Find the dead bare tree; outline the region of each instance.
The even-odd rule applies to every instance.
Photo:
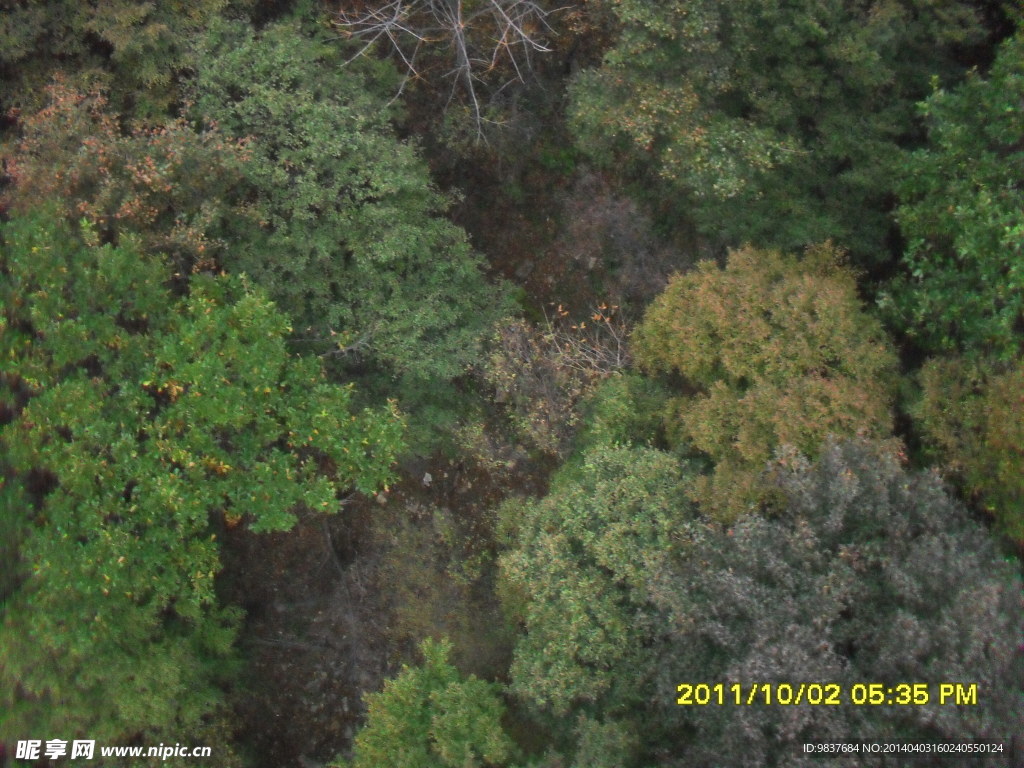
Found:
[[[568,311],[560,305],[546,316],[542,325],[535,325],[523,320],[514,320],[497,329],[488,361],[481,370],[482,378],[492,391],[495,403],[503,407],[518,438],[534,448],[553,456],[566,457],[582,418],[582,404],[599,383],[630,365],[631,359],[628,347],[629,329],[617,306],[602,304],[591,313],[590,321],[571,322]]]
[[[475,123],[477,139],[483,139],[483,125],[491,121],[486,117],[483,90],[491,78],[498,77],[498,83],[490,92],[493,97],[514,82],[524,80],[531,67],[534,54],[551,51],[543,36],[551,30],[549,16],[569,7],[549,8],[533,0],[384,0],[372,1],[336,11],[335,26],[344,36],[364,43],[351,60],[365,54],[378,42],[384,42],[396,53],[406,69],[399,95],[411,79],[424,79],[419,62],[423,51],[445,46],[449,48],[451,67],[443,76],[452,81],[448,99],[449,106],[461,88]]]

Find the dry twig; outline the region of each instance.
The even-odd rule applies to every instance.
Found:
[[[424,46],[447,45],[453,58],[452,68],[444,75],[452,80],[449,105],[461,87],[474,119],[478,139],[483,139],[483,124],[488,123],[480,89],[487,74],[501,69],[504,61],[514,74],[496,89],[498,93],[514,81],[523,81],[531,66],[533,54],[551,51],[543,39],[544,33],[550,31],[549,16],[566,8],[547,9],[533,0],[390,0],[355,10],[338,10],[334,24],[345,37],[366,42],[349,61],[363,55],[377,42],[386,42],[402,61],[406,71],[398,93],[402,92],[409,80],[423,77],[416,62]]]

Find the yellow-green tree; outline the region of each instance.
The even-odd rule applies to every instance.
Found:
[[[787,444],[812,455],[827,435],[850,436],[861,433],[882,438],[890,433],[896,359],[881,325],[862,310],[853,273],[842,265],[842,252],[828,243],[808,248],[802,258],[750,247],[730,252],[725,269],[708,260],[689,273],[677,275],[649,309],[633,340],[636,359],[644,370],[681,376],[683,394],[674,400],[667,427],[676,442],[688,444],[714,461],[713,473],[696,484],[704,509],[718,518],[732,519],[748,510],[760,499],[760,474],[776,447]]]
[[[367,696],[368,716],[366,725],[355,738],[355,761],[341,764],[353,768],[375,768],[386,765],[395,768],[481,768],[508,764],[515,748],[500,724],[505,708],[499,694],[500,687],[472,676],[465,678],[447,660],[452,646],[447,641],[437,642],[428,639],[422,645],[423,664],[415,667],[405,667],[399,675],[386,683],[382,691]]]
[[[650,448],[598,446],[583,455],[577,465],[560,472],[546,498],[526,503],[518,500],[505,504],[500,515],[511,546],[500,561],[507,607],[520,618],[527,632],[518,641],[510,673],[513,691],[543,711],[560,716],[587,705],[627,712],[643,703],[645,686],[655,673],[646,650],[650,636],[658,634],[661,618],[652,608],[646,589],[648,575],[662,566],[677,532],[695,515],[685,493],[688,471],[675,456]]]

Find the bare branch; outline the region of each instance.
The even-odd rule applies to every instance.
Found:
[[[494,400],[505,408],[519,437],[544,452],[564,457],[571,446],[573,436],[580,423],[582,402],[600,382],[629,365],[628,328],[617,307],[603,304],[591,312],[589,320],[572,322],[567,311],[560,306],[545,317],[544,323],[538,327],[521,320],[512,321],[497,330],[492,351],[482,371],[483,378],[494,393]]]
[[[362,349],[366,348],[369,344],[371,337],[369,333],[351,343],[345,346],[341,346],[323,353],[318,356],[322,358],[332,356],[346,356],[357,352]]]
[[[483,139],[482,127],[487,121],[480,87],[485,81],[485,75],[508,65],[514,76],[494,92],[499,92],[513,82],[524,81],[531,66],[532,53],[551,52],[541,35],[551,31],[549,16],[572,6],[546,10],[535,0],[481,0],[468,11],[462,0],[385,0],[356,12],[344,9],[337,11],[335,23],[345,37],[368,41],[347,63],[365,54],[374,43],[385,40],[404,65],[407,73],[402,82],[399,94],[411,78],[422,78],[414,63],[421,46],[445,44],[451,52],[453,66],[443,77],[453,79],[448,105],[461,90],[477,126],[477,139]],[[407,52],[411,40],[413,52]]]

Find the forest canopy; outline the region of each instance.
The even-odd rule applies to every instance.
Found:
[[[0,1],[0,754],[14,765],[41,765],[65,738],[95,740],[97,765],[122,764],[108,749],[200,744],[223,767],[614,768],[812,765],[800,746],[811,741],[998,742],[997,766],[1024,752],[1024,399],[1024,57],[1020,8],[1000,0],[735,0],[342,0],[65,3]],[[812,686],[839,692],[840,705],[734,705],[725,698]],[[938,685],[956,684],[975,704],[939,705]],[[687,704],[699,684],[722,694],[722,705]],[[139,765],[195,765],[183,751]],[[836,765],[882,765],[849,754]]]

